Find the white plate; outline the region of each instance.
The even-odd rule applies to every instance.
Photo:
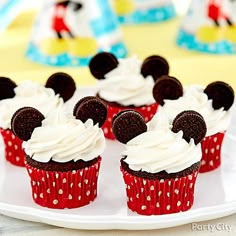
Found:
[[[236,177],[236,112],[234,112],[233,119],[223,145],[223,162],[221,168],[210,173],[200,174],[196,185],[195,200],[193,208],[186,212],[174,214],[158,216],[142,216],[134,213],[127,209],[126,204],[126,199],[125,188],[119,168],[119,154],[122,149],[122,145],[114,141],[108,141],[106,150],[103,155],[103,160],[99,177],[98,197],[94,202],[87,206],[81,208],[69,210],[55,210],[41,207],[35,204],[32,199],[29,179],[25,169],[13,166],[5,161],[3,157],[3,149],[1,149],[0,168],[0,213],[9,216],[20,219],[38,222],[64,227],[78,229],[126,229],[131,230],[154,229],[170,227],[198,221],[213,219],[236,213],[236,185],[235,181]],[[79,89],[77,96],[90,95],[94,94],[94,88]],[[75,98],[69,103],[70,107],[78,100]]]

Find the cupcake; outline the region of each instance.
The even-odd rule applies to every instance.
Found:
[[[108,117],[105,123],[102,127],[106,138],[111,139],[115,139],[111,128],[113,116],[122,110],[131,109],[137,110],[139,112],[144,116],[146,122],[150,121],[153,116],[156,112],[158,105],[155,101],[152,95],[152,90],[154,85],[154,81],[158,79],[161,75],[165,75],[169,73],[169,66],[167,61],[163,57],[154,55],[147,58],[142,62],[135,57],[117,60],[115,56],[105,51],[94,56],[91,60],[89,66],[92,75],[98,80],[97,91],[97,95],[108,107]]]
[[[126,150],[122,152],[121,166],[121,170],[126,187],[127,199],[127,204],[129,209],[142,215],[158,215],[174,213],[188,210],[192,207],[194,200],[194,193],[195,183],[200,166],[201,152],[201,147],[200,143],[206,133],[206,125],[202,116],[194,111],[190,110],[179,113],[172,122],[162,113],[158,114],[155,120],[155,125],[146,125],[143,117],[137,111],[124,111],[116,115],[113,120],[113,131],[118,141],[125,144]]]
[[[58,209],[82,207],[94,201],[97,195],[97,183],[101,159],[101,155],[105,147],[105,140],[103,132],[99,127],[105,121],[104,117],[99,118],[101,111],[102,115],[106,111],[106,107],[102,102],[95,98],[91,98],[81,101],[74,110],[75,116],[64,112],[63,108],[53,111],[46,119],[43,114],[33,107],[25,107],[16,111],[11,120],[11,126],[14,134],[24,141],[23,145],[26,155],[26,167],[31,183],[33,200],[39,205],[45,207]],[[83,117],[84,122],[78,118]]]
[[[202,156],[200,172],[207,172],[215,169],[221,165],[221,149],[226,130],[229,125],[231,117],[231,110],[234,100],[234,92],[231,86],[224,82],[220,81],[213,82],[206,86],[206,87],[198,85],[191,85],[183,88],[180,82],[175,78],[166,76],[162,76],[156,83],[153,90],[154,97],[161,105],[159,107],[158,112],[166,112],[172,121],[178,113],[184,110],[194,110],[198,112],[203,116],[207,126],[207,135],[201,143],[202,149]],[[153,120],[157,119],[154,116]]]
[[[5,147],[5,156],[8,161],[13,164],[17,166],[24,166],[24,158],[25,154],[21,147],[22,141],[12,133],[10,124],[12,115],[20,108],[26,106],[32,106],[36,108],[42,112],[45,117],[51,112],[63,106],[64,102],[68,100],[74,94],[75,90],[75,83],[73,79],[69,75],[59,72],[61,73],[56,73],[50,76],[47,81],[45,86],[39,83],[31,81],[24,81],[18,85],[10,79],[5,77],[0,77],[0,89],[1,93],[0,98],[0,128],[2,136],[4,141]]]
[[[199,51],[205,53],[211,53],[219,55],[226,54],[236,54],[236,48],[235,46],[236,42],[236,19],[235,17],[236,5],[234,0],[208,0],[206,1],[192,0],[189,9],[180,26],[180,27],[177,39],[177,44],[182,47],[191,50]]]
[[[151,23],[158,22],[162,22],[170,19],[176,16],[175,9],[172,0],[112,0],[112,3],[115,11],[118,17],[120,23],[130,24]]]

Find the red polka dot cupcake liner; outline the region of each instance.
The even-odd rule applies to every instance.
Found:
[[[55,209],[76,208],[84,206],[89,204],[94,201],[97,195],[97,185],[99,170],[100,168],[101,156],[96,163],[91,166],[82,169],[70,171],[63,172],[51,171],[47,171],[35,168],[26,163],[26,168],[31,180],[32,195],[34,202],[41,206]]]
[[[225,132],[219,132],[219,133],[204,138],[202,142],[201,141],[202,155],[200,171],[198,172],[202,173],[207,172],[214,170],[220,166],[221,164],[221,150],[222,144],[225,134]]]
[[[189,210],[192,206],[194,201],[194,192],[195,184],[198,173],[198,171],[192,173],[184,177],[172,179],[164,179],[156,180],[146,179],[139,177],[134,176],[130,174],[126,171],[121,168],[123,175],[124,181],[126,185],[127,203],[128,208],[134,212],[143,215],[159,215],[175,213]]]
[[[23,149],[22,148],[22,143],[23,141],[13,134],[13,132],[9,129],[2,129],[1,127],[0,131],[2,135],[5,146],[5,157],[7,161],[14,165],[24,167],[25,165],[25,153]]]
[[[112,131],[112,120],[115,115],[121,111],[128,110],[130,109],[138,111],[144,118],[146,122],[149,122],[155,114],[157,110],[159,104],[155,103],[154,104],[145,106],[132,108],[126,107],[119,107],[107,105],[108,114],[107,119],[103,126],[102,127],[103,133],[104,131],[104,136],[108,139],[116,140],[115,139],[115,137]]]

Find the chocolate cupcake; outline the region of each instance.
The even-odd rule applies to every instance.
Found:
[[[158,105],[155,101],[152,95],[152,90],[154,85],[154,81],[158,79],[162,75],[169,74],[169,66],[167,61],[163,57],[155,55],[148,57],[142,62],[135,57],[117,60],[115,56],[109,53],[103,52],[94,56],[90,62],[89,66],[91,73],[98,81],[98,90],[97,95],[108,107],[108,117],[102,128],[106,138],[115,139],[111,128],[113,116],[119,112],[124,110],[131,109],[138,111],[144,116],[146,122],[150,121],[154,114],[156,113]]]
[[[32,106],[36,108],[42,112],[45,117],[52,111],[62,106],[67,100],[71,98],[75,91],[75,82],[70,75],[60,72],[52,75],[47,81],[45,86],[39,83],[31,81],[24,81],[18,85],[10,79],[5,77],[0,77],[0,128],[1,132],[5,145],[5,154],[6,160],[13,164],[17,166],[24,166],[24,160],[25,154],[22,148],[22,140],[15,136],[12,132],[10,122],[11,118],[15,111],[22,107],[27,106]]]
[[[188,210],[192,207],[194,200],[194,187],[200,166],[201,152],[201,147],[200,143],[206,133],[206,125],[202,116],[194,111],[191,110],[180,113],[172,122],[165,116],[161,114],[157,115],[157,119],[158,123],[155,128],[149,126],[145,128],[145,123],[142,116],[134,111],[127,111],[119,114],[114,118],[113,125],[114,134],[120,142],[125,143],[126,150],[122,152],[121,169],[126,186],[127,200],[128,207],[133,211],[143,215],[157,215],[174,213]],[[132,121],[133,127],[127,122],[132,116]]]
[[[207,135],[201,143],[202,149],[202,156],[200,172],[207,172],[215,169],[219,167],[221,163],[221,149],[226,130],[229,125],[231,117],[231,108],[234,102],[234,92],[231,86],[222,81],[216,81],[211,83],[205,87],[198,85],[191,85],[183,88],[180,82],[175,78],[166,76],[162,76],[155,84],[153,91],[154,97],[162,106],[159,106],[158,112],[163,112],[169,114],[170,119],[173,119],[180,112],[184,110],[194,110],[198,112],[203,116],[207,126]],[[155,115],[150,123],[150,125],[155,127]],[[170,78],[172,81],[170,84]]]
[[[96,121],[90,118],[94,116],[94,112],[84,110],[86,106],[78,106],[74,111],[78,117],[81,113],[85,115],[83,122],[71,114],[65,113],[64,109],[58,109],[53,112],[45,119],[43,114],[33,107],[25,107],[18,110],[13,116],[11,121],[12,129],[15,135],[24,140],[23,147],[26,154],[26,168],[31,181],[32,193],[33,200],[38,204],[44,207],[60,209],[81,207],[90,203],[97,197],[97,183],[101,159],[101,155],[105,148],[105,140],[103,132],[99,127],[104,121],[103,117],[99,120],[100,111],[106,109],[103,104],[99,103],[96,110]],[[85,101],[93,103],[95,98],[90,98]],[[83,105],[83,101],[79,103]]]

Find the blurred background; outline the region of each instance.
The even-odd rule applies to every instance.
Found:
[[[234,87],[234,73],[228,73],[234,69],[234,61],[235,59],[233,55],[221,55],[209,54],[186,50],[176,45],[176,38],[182,21],[191,0],[173,0],[177,13],[177,17],[160,23],[133,25],[121,25],[120,28],[123,36],[124,42],[128,50],[128,56],[136,55],[141,59],[153,54],[158,54],[164,56],[168,61],[170,65],[170,74],[181,80],[184,84],[197,83],[206,84],[215,80],[224,80],[229,83]],[[14,19],[6,30],[0,34],[0,61],[1,75],[10,77],[17,82],[27,79],[45,82],[49,75],[57,71],[63,71],[72,75],[79,86],[92,85],[96,82],[90,74],[87,67],[60,67],[48,66],[33,62],[27,59],[25,55],[31,36],[32,28],[34,24],[36,14],[38,9],[42,5],[43,1],[37,1],[23,0],[19,12],[16,13]]]
[[[190,2],[190,0],[173,0],[173,2],[176,8],[177,13],[179,14],[183,14],[185,13],[188,6]],[[26,9],[30,9],[35,8],[35,9],[39,8],[42,4],[43,1],[42,0],[34,1],[29,0],[25,0],[24,7]]]

